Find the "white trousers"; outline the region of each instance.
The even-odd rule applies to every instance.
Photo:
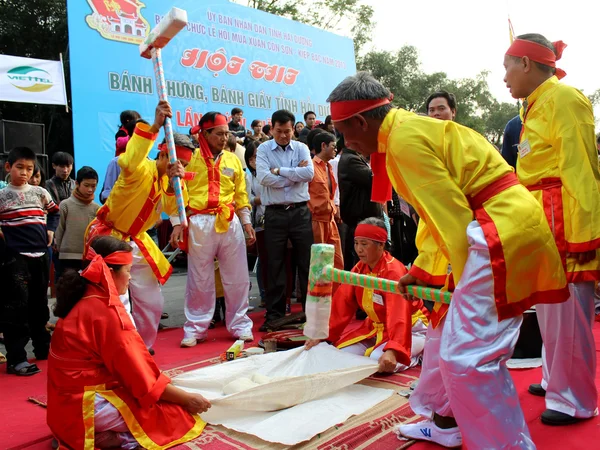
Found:
[[[247,316],[249,287],[249,280],[246,245],[241,223],[236,215],[231,222],[226,233],[217,233],[215,229],[215,215],[193,215],[189,221],[188,270],[185,299],[185,308],[186,322],[184,326],[184,338],[204,339],[214,313],[216,298],[214,271],[214,258],[218,260],[224,292],[226,309],[225,320],[228,331],[236,337],[252,334],[252,320]]]
[[[108,401],[98,394],[96,394],[95,399],[94,425],[96,437],[106,432],[116,432],[120,441],[120,448],[130,450],[138,448],[138,444],[136,440],[130,432],[123,418],[118,410]]]
[[[505,363],[512,355],[520,330],[522,316],[499,321],[493,291],[494,284],[488,246],[480,226],[475,220],[467,227],[467,236],[470,245],[466,264],[460,281],[453,294],[453,298],[447,315],[435,329],[430,326],[427,333],[420,380],[410,399],[411,408],[417,413],[431,419],[435,413],[442,416],[454,417],[461,431],[466,448],[479,450],[522,449],[535,449],[529,433],[513,382]]]
[[[539,304],[536,308],[541,333],[544,344],[542,353],[543,359],[543,378],[541,383],[546,392],[546,408],[564,413],[577,418],[590,418],[597,414],[598,394],[595,383],[596,365],[596,348],[592,330],[595,318],[594,282],[569,283],[570,297],[566,302],[555,304]]]
[[[163,311],[164,303],[164,298],[158,281],[154,273],[142,254],[138,246],[133,241],[129,241],[133,251],[133,264],[131,270],[131,278],[129,288],[129,292],[119,297],[130,314],[135,325],[147,348],[151,348],[155,343],[161,316]],[[130,304],[130,300],[133,305],[131,308]]]
[[[395,372],[403,371],[415,366],[419,363],[424,347],[427,328],[419,318],[412,328],[411,361],[409,366],[397,363]],[[376,338],[373,338],[342,348],[341,351],[363,356],[367,349],[371,348],[376,343]],[[383,354],[386,343],[384,343],[379,346],[371,353],[370,358],[378,361]]]

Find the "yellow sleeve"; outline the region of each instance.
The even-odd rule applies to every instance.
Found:
[[[466,232],[467,227],[474,217],[466,197],[455,181],[451,177],[448,167],[465,176],[474,176],[469,170],[471,166],[477,167],[481,164],[478,160],[477,147],[486,144],[485,138],[465,128],[460,128],[454,124],[447,124],[443,133],[437,133],[436,127],[429,127],[428,122],[418,122],[405,124],[390,134],[387,145],[388,172],[395,185],[405,185],[414,201],[409,201],[426,224],[433,240],[445,258],[451,262],[455,283],[458,284],[467,259],[468,247]],[[478,135],[482,143],[475,140]]]
[[[234,180],[235,186],[235,191],[233,200],[234,202],[236,211],[245,208],[251,210],[251,206],[249,200],[246,188],[246,179],[245,172],[238,158],[236,156],[234,166],[235,164],[235,176]]]
[[[416,238],[416,245],[419,252],[418,255],[410,269],[409,273],[418,279],[423,281],[432,286],[441,286],[445,285],[448,273],[448,260],[443,254],[433,238],[425,222],[421,219],[418,226]]]
[[[163,180],[163,197],[162,195],[163,211],[169,216],[178,216],[178,209],[176,197],[174,192],[168,192],[169,184],[169,179],[165,176]],[[186,182],[184,180],[182,183],[182,191],[185,208],[189,205],[189,196]]]
[[[563,213],[565,217],[567,248],[568,252],[581,252],[594,250],[600,248],[600,204],[598,160],[595,135],[593,110],[589,100],[579,92],[566,91],[571,95],[563,95],[558,98],[565,97],[560,101],[553,118],[553,147],[558,151],[558,163],[561,181],[567,195],[563,195]]]
[[[127,144],[126,151],[119,157],[118,162],[121,169],[128,175],[133,174],[143,161],[145,161],[149,153],[153,146],[158,134],[151,126],[141,123],[137,124],[134,132]]]

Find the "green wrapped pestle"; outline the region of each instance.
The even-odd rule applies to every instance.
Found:
[[[337,269],[330,265],[323,267],[323,272],[326,277],[337,283],[346,284],[392,293],[398,293],[398,282]],[[409,295],[425,300],[429,300],[438,303],[450,304],[452,293],[431,288],[411,285],[406,287]]]

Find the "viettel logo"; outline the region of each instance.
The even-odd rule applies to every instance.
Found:
[[[30,92],[42,92],[51,88],[54,84],[48,72],[41,69],[29,66],[20,66],[12,69],[7,72],[7,75],[12,85],[19,89]]]

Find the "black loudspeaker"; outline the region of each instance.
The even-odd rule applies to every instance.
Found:
[[[50,178],[49,173],[49,163],[48,156],[44,154],[36,154],[37,163],[38,163],[44,172],[46,180]],[[7,163],[8,153],[0,153],[0,180],[5,181],[7,180],[7,176],[8,174],[5,170],[5,163]]]
[[[22,146],[29,147],[38,155],[46,155],[45,140],[45,128],[44,124],[21,122],[5,120],[0,120],[0,151],[7,154],[12,148]]]

